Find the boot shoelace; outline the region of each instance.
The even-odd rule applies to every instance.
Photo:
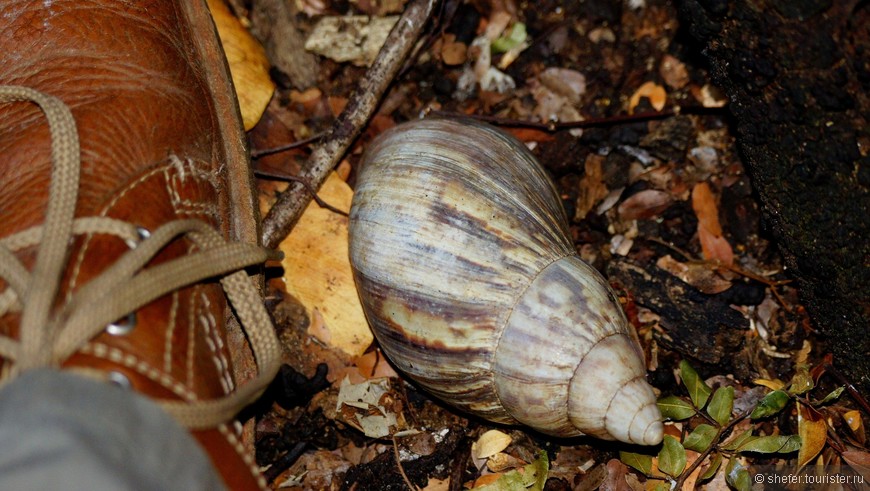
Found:
[[[90,340],[105,330],[106,326],[164,295],[207,278],[217,277],[236,312],[251,345],[259,370],[257,378],[222,398],[206,400],[157,400],[159,404],[181,424],[191,429],[213,428],[233,418],[238,411],[259,395],[275,374],[279,364],[279,347],[269,316],[253,282],[242,269],[263,262],[271,256],[269,251],[255,245],[228,241],[209,225],[199,220],[181,219],[164,224],[143,239],[133,224],[106,217],[74,217],[80,172],[80,152],[76,124],[68,107],[58,99],[26,87],[0,86],[0,103],[27,102],[37,104],[47,119],[51,136],[52,175],[44,223],[0,240],[0,276],[9,285],[0,295],[0,317],[10,312],[21,312],[18,340],[0,334],[0,355],[7,361],[0,379],[0,384],[8,383],[25,370],[44,367],[57,368],[70,356],[86,347]],[[136,245],[98,276],[74,292],[67,303],[54,309],[72,237],[80,234],[111,234]],[[187,237],[197,248],[188,255],[146,268],[147,263],[165,246],[180,237]],[[31,273],[12,252],[36,245],[40,246]],[[84,375],[95,376],[84,368]]]

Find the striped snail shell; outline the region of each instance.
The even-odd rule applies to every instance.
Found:
[[[603,276],[580,259],[568,235],[567,219],[552,181],[524,145],[493,127],[471,121],[426,119],[396,126],[372,142],[364,155],[350,214],[350,260],[366,316],[384,352],[399,369],[434,395],[457,408],[495,422],[526,425],[541,432],[564,437],[586,434],[604,439],[650,445],[661,442],[663,428],[654,393],[646,381],[643,357],[634,333]]]

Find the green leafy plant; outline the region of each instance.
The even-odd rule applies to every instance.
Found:
[[[666,434],[657,455],[628,452],[620,452],[621,461],[652,479],[660,481],[654,488],[667,489],[681,489],[684,482],[703,464],[707,463],[706,469],[697,476],[699,483],[711,479],[721,470],[725,473],[726,482],[737,491],[749,490],[752,484],[748,469],[740,457],[745,454],[785,454],[799,452],[798,463],[802,466],[818,455],[825,443],[826,425],[813,407],[828,403],[839,397],[842,388],[834,391],[820,401],[809,401],[805,395],[814,387],[813,378],[805,366],[799,369],[787,387],[780,382],[763,380],[757,382],[772,389],[753,409],[733,416],[735,389],[730,386],[719,387],[715,391],[702,380],[688,361],[682,361],[679,366],[681,380],[689,397],[670,395],[659,398],[658,405],[665,419],[685,422],[680,439]],[[754,422],[781,413],[791,403],[797,404],[799,435],[756,435],[758,429],[756,424],[741,433],[732,436],[732,431],[737,424],[748,418]],[[701,454],[687,467],[687,449]]]

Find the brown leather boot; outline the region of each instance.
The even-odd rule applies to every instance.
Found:
[[[277,369],[277,342],[254,281],[241,269],[264,262],[269,254],[257,246],[256,210],[241,123],[222,51],[204,0],[102,0],[0,0],[0,183],[0,350],[3,382],[32,367],[53,366],[130,386],[158,401],[198,439],[231,489],[254,489],[266,486],[240,442],[239,426],[231,419],[258,394]],[[240,388],[234,370],[227,332],[235,314],[244,326],[261,374]]]

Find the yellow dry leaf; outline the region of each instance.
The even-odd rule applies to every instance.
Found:
[[[771,380],[762,378],[754,379],[753,383],[769,388],[772,390],[778,390],[782,389],[785,385],[783,381],[776,379]]]
[[[639,104],[642,97],[646,97],[649,101],[651,105],[656,111],[660,111],[664,108],[667,98],[667,94],[665,90],[662,86],[658,85],[651,81],[648,81],[639,87],[631,97],[629,103],[629,113],[633,113],[638,104]]]
[[[373,339],[365,318],[355,287],[348,256],[348,218],[319,207],[313,201],[307,208],[290,235],[281,243],[280,248],[284,253],[283,266],[287,291],[303,304],[312,319],[315,311],[320,315],[329,334],[329,344],[354,357],[362,355]],[[349,210],[353,191],[333,171],[318,193],[323,200],[340,210]]]
[[[801,443],[798,455],[798,466],[802,468],[818,455],[824,447],[827,441],[827,426],[825,421],[821,414],[811,407],[802,404],[798,404],[798,433],[800,437]]]
[[[449,476],[447,479],[441,480],[430,477],[427,486],[422,491],[448,491],[450,487],[450,481]]]
[[[860,412],[855,410],[850,410],[843,414],[843,418],[852,432],[859,436],[859,434],[863,435],[863,423]]]
[[[510,436],[498,430],[489,430],[482,435],[477,441],[472,444],[472,454],[475,459],[482,459],[490,457],[506,449],[512,440]]]
[[[275,86],[269,75],[270,66],[264,50],[259,43],[230,11],[222,0],[208,0],[208,5],[211,11],[226,56],[238,99],[245,130],[249,130],[254,127],[261,117],[273,94]]]

